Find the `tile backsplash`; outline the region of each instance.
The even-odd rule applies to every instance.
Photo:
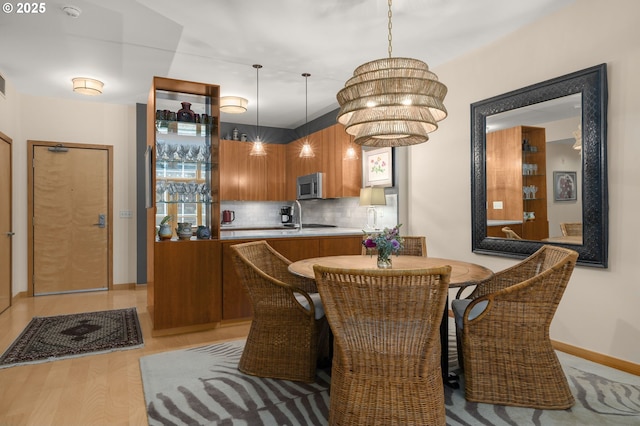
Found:
[[[301,200],[303,223],[313,223],[333,225],[344,227],[366,229],[367,225],[367,207],[359,205],[359,197],[342,198],[318,200]],[[231,210],[235,212],[235,219],[232,224],[233,227],[268,227],[281,225],[280,207],[295,205],[295,202],[223,201],[221,205],[221,210]],[[376,206],[378,228],[391,227],[397,224],[397,194],[386,194],[387,206]],[[297,223],[297,212],[294,217]]]

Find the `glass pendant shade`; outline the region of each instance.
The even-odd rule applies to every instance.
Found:
[[[347,133],[354,136],[354,142],[360,145],[381,147],[414,145],[428,141],[428,133],[435,131],[438,127],[438,122],[446,118],[447,112],[443,102],[447,89],[429,69],[425,62],[416,59],[391,57],[368,62],[358,67],[354,72],[354,76],[345,83],[345,87],[336,95],[341,108],[338,114],[338,122],[344,125]]]
[[[253,142],[252,147],[250,153],[251,156],[264,156],[266,155],[266,151],[264,145],[261,141],[257,140]]]

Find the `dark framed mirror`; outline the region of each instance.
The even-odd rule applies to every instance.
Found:
[[[471,177],[472,199],[472,249],[474,253],[520,258],[525,258],[545,244],[557,244],[576,250],[579,254],[578,265],[607,268],[608,264],[608,196],[606,146],[607,84],[605,63],[471,104],[471,138],[472,160]],[[575,120],[564,116],[552,117],[548,114],[562,115],[560,105],[573,105],[576,124],[573,139],[561,141],[580,149],[574,168],[565,170],[551,159],[545,158],[544,152],[555,152],[545,135],[552,134],[555,120]],[[581,223],[582,231],[580,238],[570,239],[553,237],[559,231],[559,223],[564,220]],[[510,154],[504,154],[503,137],[496,126],[510,128]],[[496,156],[513,155],[510,160],[512,171],[496,166]],[[521,234],[500,232],[505,227],[520,230]],[[562,190],[568,181],[570,191]],[[507,213],[511,204],[515,212]],[[513,186],[511,192],[504,188]]]

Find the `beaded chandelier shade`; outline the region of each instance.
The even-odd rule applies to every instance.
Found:
[[[438,122],[446,118],[447,112],[443,102],[447,89],[429,69],[425,62],[409,58],[392,58],[391,15],[391,0],[389,0],[389,57],[368,62],[356,68],[351,79],[346,82],[344,88],[338,92],[337,97],[340,108],[337,121],[345,126],[346,132],[354,136],[354,142],[361,145],[380,147],[407,146],[422,143],[428,140],[428,133],[435,131],[438,127]]]

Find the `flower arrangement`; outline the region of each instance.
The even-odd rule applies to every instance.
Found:
[[[399,224],[392,228],[385,228],[381,233],[368,233],[364,230],[363,232],[366,236],[362,243],[370,255],[377,251],[378,263],[378,267],[383,268],[391,268],[391,255],[396,254],[403,246],[403,240],[399,233],[400,224]]]

